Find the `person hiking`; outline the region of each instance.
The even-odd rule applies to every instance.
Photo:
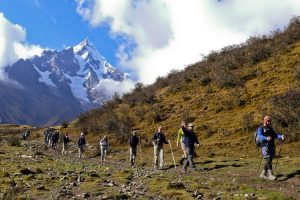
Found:
[[[163,169],[164,163],[164,159],[163,144],[169,144],[169,141],[167,141],[164,133],[163,132],[163,127],[161,126],[159,126],[157,131],[153,136],[152,142],[154,146],[154,168],[157,169]]]
[[[23,140],[28,140],[30,136],[30,130],[26,130],[22,135]]]
[[[77,143],[78,147],[79,157],[80,159],[82,155],[83,152],[84,154],[84,150],[86,143],[86,139],[85,141],[84,133],[81,133],[79,138],[78,139]]]
[[[131,136],[130,137],[129,141],[130,153],[130,163],[131,167],[133,167],[135,163],[136,159],[137,150],[137,146],[139,143],[139,139],[136,135],[136,131],[133,131]]]
[[[48,133],[48,146],[52,146],[52,141],[53,129],[50,129]]]
[[[68,144],[70,140],[69,136],[67,135],[69,134],[65,134],[63,138],[62,139],[63,143],[62,150],[62,154],[66,154],[68,149]]]
[[[276,133],[271,124],[271,120],[270,116],[266,115],[263,118],[263,125],[259,126],[257,131],[258,137],[259,138],[261,142],[262,152],[263,157],[265,160],[265,165],[263,170],[261,174],[260,175],[261,178],[266,179],[272,180],[276,180],[276,176],[274,176],[272,168],[272,161],[275,155],[275,144],[274,139],[279,139],[284,140],[284,136],[280,134]]]
[[[57,146],[57,143],[59,139],[59,131],[57,130],[55,130],[52,136],[52,145],[51,145],[53,150],[56,150]]]
[[[50,128],[48,126],[47,128],[44,132],[44,140],[46,145],[48,145],[49,140],[48,136],[49,137]]]
[[[100,158],[101,162],[105,161],[106,155],[107,155],[108,147],[108,140],[106,134],[103,138],[103,139],[100,140],[100,154],[101,152]]]
[[[184,145],[185,150],[187,158],[183,166],[183,171],[186,172],[188,165],[194,170],[196,170],[194,164],[193,159],[195,152],[195,145],[198,146],[199,146],[199,142],[195,133],[194,132],[194,126],[191,122],[189,125],[188,123],[188,127],[187,131],[184,131],[184,135],[182,137],[182,142]]]
[[[184,121],[182,121],[181,126],[182,127],[178,130],[177,141],[177,149],[179,146],[179,142],[181,147],[181,148],[183,152],[183,154],[180,161],[180,164],[183,164],[183,161],[187,158],[186,155],[184,143],[182,143],[182,138],[184,134],[184,131],[186,131],[186,127],[187,123]]]

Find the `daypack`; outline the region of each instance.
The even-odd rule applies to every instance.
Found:
[[[254,141],[256,145],[257,149],[258,148],[262,147],[262,142],[258,136],[258,129],[261,128],[263,129],[264,128],[260,126],[255,132],[254,135]]]

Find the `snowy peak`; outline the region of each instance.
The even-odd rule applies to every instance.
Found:
[[[26,60],[36,75],[37,79],[36,82],[48,87],[53,92],[57,95],[64,96],[68,93],[68,98],[74,98],[84,106],[91,104],[101,104],[105,100],[112,98],[104,95],[104,94],[101,90],[104,79],[120,82],[128,78],[127,74],[114,67],[104,58],[90,41],[87,37],[83,41],[73,47],[70,47],[61,51],[52,51],[48,50],[43,52],[41,56],[37,56]],[[28,85],[28,87],[32,87],[32,85]]]
[[[78,44],[73,47],[74,51],[74,53],[79,54],[77,55],[82,55],[84,52],[89,51],[96,51],[95,47],[93,45],[89,40],[90,39],[86,38]]]

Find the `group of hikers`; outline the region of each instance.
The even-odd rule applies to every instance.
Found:
[[[268,115],[264,115],[262,125],[259,126],[257,130],[257,136],[262,152],[263,159],[265,159],[265,163],[262,173],[261,171],[260,177],[264,179],[275,180],[276,176],[273,174],[272,161],[275,155],[275,139],[279,139],[284,140],[284,136],[275,132],[271,124],[271,119]],[[178,131],[176,143],[177,149],[180,145],[183,153],[179,163],[183,165],[182,168],[183,172],[186,172],[189,165],[192,170],[196,170],[193,159],[195,155],[195,148],[200,145],[194,130],[194,124],[182,121],[180,129]],[[164,144],[169,144],[171,149],[173,160],[176,168],[176,165],[171,146],[170,140],[167,140],[163,127],[159,126],[157,130],[152,137],[152,141],[154,153],[153,164],[154,168],[160,170],[164,169],[164,152],[163,150]],[[131,166],[134,167],[137,155],[137,148],[140,142],[139,138],[137,135],[137,131],[133,131],[129,138],[128,145],[129,143],[129,153],[130,157],[129,161]],[[59,136],[58,130],[52,130],[48,128],[45,132],[45,144],[52,146],[54,150],[56,149]],[[105,161],[109,146],[107,136],[105,136],[99,141],[100,151],[100,161],[103,162]],[[77,141],[79,156],[81,158],[86,146],[86,140],[83,132],[81,134]],[[67,145],[71,138],[66,133],[62,139],[63,145],[62,154],[65,154],[67,150]]]
[[[59,130],[55,129],[51,129],[48,127],[44,132],[44,141],[47,146],[52,146],[50,147],[54,150],[56,150],[58,141],[59,141],[60,135]],[[62,138],[62,154],[66,154],[67,152],[68,146],[68,142],[70,142],[70,138],[69,138],[68,134],[64,134],[64,136]]]

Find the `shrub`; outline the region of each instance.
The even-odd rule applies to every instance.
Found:
[[[241,124],[243,131],[246,131],[247,132],[253,128],[254,124],[253,122],[254,118],[253,113],[249,113],[244,115],[243,116],[241,120]]]
[[[64,128],[68,128],[68,121],[63,121],[62,124],[63,129]]]
[[[275,124],[281,128],[284,131],[291,141],[298,141],[300,136],[300,131],[299,133],[300,127],[300,88],[295,88],[297,89],[290,90],[285,93],[286,94],[278,95],[274,96],[271,100],[271,115]]]
[[[206,86],[211,82],[211,78],[209,77],[202,77],[200,81],[200,85],[202,86]]]
[[[16,137],[12,136],[13,137],[9,137],[7,140],[8,144],[11,146],[15,146],[20,147],[21,145],[21,144],[20,140]]]

